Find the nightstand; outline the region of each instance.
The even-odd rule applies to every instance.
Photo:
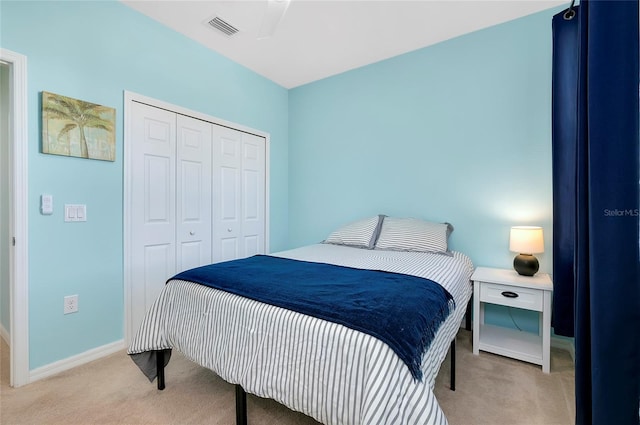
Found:
[[[514,270],[478,267],[471,277],[474,289],[473,338],[473,354],[478,355],[481,350],[541,365],[543,373],[550,373],[550,344],[551,300],[553,284],[549,274],[539,273],[531,277],[520,275]],[[484,323],[484,307],[486,303],[536,311],[540,313],[539,334],[525,332]]]

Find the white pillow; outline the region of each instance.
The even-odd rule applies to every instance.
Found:
[[[364,248],[369,249],[373,249],[379,232],[383,216],[376,216],[369,218],[360,220],[346,225],[331,233],[324,243]]]
[[[449,223],[436,223],[413,218],[401,218],[385,217],[374,249],[404,251],[431,252],[448,252],[448,238],[453,228]]]

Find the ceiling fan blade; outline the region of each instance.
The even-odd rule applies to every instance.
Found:
[[[267,0],[267,6],[258,35],[258,39],[268,38],[274,35],[278,25],[282,20],[290,4],[291,0]]]

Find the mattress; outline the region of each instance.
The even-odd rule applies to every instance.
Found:
[[[186,281],[176,280],[165,286],[145,317],[127,352],[135,357],[148,356],[153,350],[176,349],[189,359],[213,371],[229,383],[241,385],[248,393],[276,400],[292,409],[306,414],[325,424],[446,424],[447,420],[432,392],[436,376],[459,327],[472,291],[470,282],[473,266],[468,257],[458,252],[445,254],[371,250],[326,244],[317,244],[272,254],[279,257],[415,275],[440,283],[453,297],[457,306],[441,326],[422,359],[423,378],[419,381],[413,378],[408,368],[386,344],[371,336],[337,324]],[[155,376],[152,370],[146,375],[152,380]]]

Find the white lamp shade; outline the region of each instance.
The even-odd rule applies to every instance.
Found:
[[[544,252],[544,248],[543,231],[542,227],[534,226],[515,226],[511,228],[510,235],[510,251],[514,252],[530,254],[540,253]]]

